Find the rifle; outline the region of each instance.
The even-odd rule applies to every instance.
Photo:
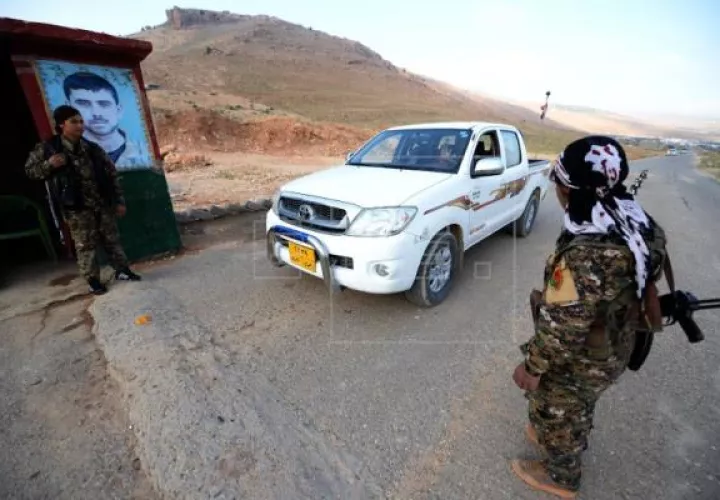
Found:
[[[641,172],[632,184],[629,190],[631,194],[635,195],[642,185],[643,182],[647,177],[648,170],[646,169],[641,171]]]
[[[720,298],[706,299],[699,300],[691,291],[675,290],[673,273],[668,255],[665,265],[665,273],[671,292],[658,297],[660,302],[661,316],[666,319],[664,326],[679,324],[690,343],[699,343],[705,339],[703,332],[695,322],[692,315],[695,311],[720,308]],[[636,336],[636,343],[627,368],[636,372],[641,367],[648,355],[651,347],[654,335],[652,331],[637,331]],[[643,170],[631,185],[630,192],[635,196],[647,176],[647,170]]]
[[[702,331],[692,318],[692,313],[697,310],[720,308],[720,299],[711,299],[699,300],[691,292],[678,290],[659,297],[662,317],[670,319],[664,324],[667,326],[678,323],[691,344],[703,341],[705,337]],[[635,345],[628,364],[628,369],[635,371],[639,370],[649,354],[655,334],[651,331],[636,331]]]
[[[59,235],[60,243],[65,246],[65,236],[62,228],[61,219],[58,215],[56,207],[56,199],[54,198],[50,183],[55,182],[47,179],[44,182],[49,207],[53,220],[54,224]],[[48,140],[44,145],[44,151],[46,160],[57,152]]]
[[[678,323],[686,335],[690,343],[697,343],[703,341],[705,338],[703,333],[695,322],[692,317],[693,312],[700,310],[713,309],[720,308],[720,298],[708,299],[699,300],[695,295],[688,291],[677,290],[675,292],[659,296],[662,316],[669,319],[666,326]]]

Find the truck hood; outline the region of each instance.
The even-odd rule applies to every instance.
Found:
[[[282,190],[341,201],[354,204],[363,207],[392,206],[399,205],[415,194],[421,191],[452,177],[452,174],[376,167],[360,167],[343,165],[314,173],[291,181],[283,186]]]

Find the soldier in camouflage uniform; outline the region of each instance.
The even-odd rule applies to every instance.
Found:
[[[78,110],[70,106],[60,106],[53,113],[57,134],[47,141],[38,144],[30,154],[25,166],[26,173],[32,179],[49,180],[54,200],[60,206],[74,242],[79,270],[90,286],[91,292],[98,294],[105,293],[106,287],[99,281],[99,270],[96,258],[96,249],[99,244],[104,248],[115,271],[116,279],[138,281],[140,277],[129,269],[128,261],[120,243],[115,216],[124,216],[126,209],[122,191],[118,181],[115,166],[100,146],[83,138],[84,125],[82,117]]]
[[[575,498],[580,485],[581,475],[581,455],[588,445],[588,436],[592,428],[595,405],[604,391],[619,379],[625,370],[633,350],[636,331],[658,331],[662,326],[655,282],[661,278],[665,253],[665,236],[663,230],[639,205],[622,184],[628,174],[628,163],[622,145],[607,137],[590,136],[571,143],[553,164],[552,178],[556,184],[558,198],[565,211],[564,226],[544,271],[544,290],[532,294],[536,334],[521,347],[526,359],[516,368],[513,378],[529,400],[529,423],[526,431],[528,439],[544,450],[545,460],[512,460],[511,468],[521,479],[534,488],[565,498]]]

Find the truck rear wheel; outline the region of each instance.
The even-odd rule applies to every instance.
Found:
[[[539,196],[538,192],[534,192],[529,201],[521,217],[514,223],[514,227],[510,226],[514,231],[515,234],[520,237],[525,237],[529,235],[533,228],[539,206]]]
[[[412,303],[421,307],[433,307],[446,299],[454,283],[459,265],[458,251],[459,247],[456,237],[450,232],[440,232],[432,239],[426,250],[418,270],[416,278],[412,288],[405,292],[406,298]]]

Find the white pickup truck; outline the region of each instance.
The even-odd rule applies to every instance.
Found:
[[[345,288],[373,294],[405,293],[408,300],[422,307],[434,307],[446,298],[462,265],[465,251],[499,230],[509,228],[522,237],[530,233],[541,201],[548,191],[550,162],[528,159],[523,137],[516,128],[508,125],[477,122],[435,123],[395,127],[382,131],[349,155],[344,165],[320,171],[291,181],[280,188],[266,217],[267,256],[276,267],[288,265],[323,280],[331,292]]]

